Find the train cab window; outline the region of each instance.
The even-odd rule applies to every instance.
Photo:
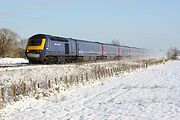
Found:
[[[42,39],[29,39],[28,44],[28,46],[37,46],[41,45],[42,41]]]

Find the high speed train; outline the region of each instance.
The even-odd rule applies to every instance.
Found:
[[[28,39],[28,41],[25,54],[28,59],[30,63],[37,63],[50,64],[67,63],[74,62],[87,61],[108,60],[113,60],[115,59],[120,60],[124,58],[130,59],[137,58],[142,58],[149,55],[150,54],[150,50],[146,49],[127,46],[103,43],[77,39],[60,37],[50,35],[42,34],[36,34]]]

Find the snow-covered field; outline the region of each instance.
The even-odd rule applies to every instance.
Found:
[[[69,90],[51,97],[43,98],[39,100],[32,98],[27,97],[22,100],[16,102],[8,105],[0,111],[0,115],[1,119],[10,120],[21,119],[19,120],[26,119],[66,119],[105,119],[116,120],[123,119],[131,120],[138,119],[161,120],[180,120],[180,61],[178,60],[176,61],[170,61],[165,64],[150,67],[145,69],[137,70],[131,73],[127,73],[120,76],[112,77],[100,80],[90,85],[83,86],[79,88]]]

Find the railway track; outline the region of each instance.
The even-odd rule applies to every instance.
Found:
[[[0,65],[0,68],[6,68],[11,67],[15,67],[28,66],[30,64],[16,64],[12,65]]]

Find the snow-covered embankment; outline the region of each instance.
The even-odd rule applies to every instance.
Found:
[[[37,100],[33,98],[26,98],[13,104],[14,105],[9,105],[4,109],[0,112],[2,119],[27,119],[25,118],[34,119],[167,119],[165,120],[173,119],[178,120],[180,117],[180,67],[180,61],[170,61],[165,64],[150,67],[146,69],[140,69],[131,73],[123,74],[119,76],[107,78],[103,78],[93,84],[78,88],[70,90],[52,97],[44,98]]]
[[[0,58],[0,65],[9,65],[22,64],[29,63],[29,61],[23,58]]]

